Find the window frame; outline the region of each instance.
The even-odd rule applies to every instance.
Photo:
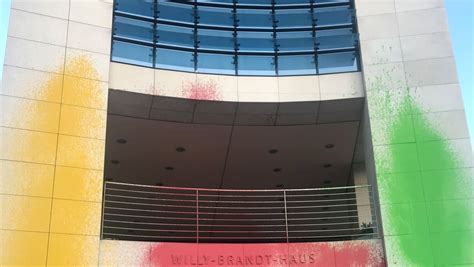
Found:
[[[333,73],[355,72],[360,70],[360,53],[354,7],[354,0],[330,0],[316,3],[312,0],[301,0],[302,3],[286,4],[275,5],[275,0],[271,5],[266,4],[262,5],[257,4],[239,3],[228,1],[221,2],[217,1],[205,1],[193,0],[185,3],[181,2],[174,3],[181,5],[189,5],[193,13],[193,23],[160,19],[159,10],[159,5],[163,0],[151,0],[154,4],[154,17],[152,18],[138,14],[120,11],[114,5],[113,26],[117,18],[133,19],[153,24],[153,40],[138,40],[117,35],[114,30],[112,37],[112,45],[111,61],[160,69],[157,63],[157,49],[164,49],[181,51],[193,54],[194,69],[185,70],[180,66],[163,68],[172,70],[199,73],[214,73],[198,71],[198,54],[214,54],[217,58],[220,54],[227,59],[230,55],[234,57],[235,73],[222,73],[217,71],[213,74],[226,75],[259,76],[290,76],[323,75],[331,73],[320,73],[320,68],[318,63],[320,55],[337,54],[347,52],[354,52],[357,66],[352,70]],[[140,64],[139,62],[133,63],[117,60],[118,56],[114,54],[113,46],[115,42],[123,42],[141,46],[147,46],[153,50],[153,61],[152,66],[148,63]],[[354,47],[339,47],[320,49],[317,41],[317,33],[327,30],[337,30],[340,29],[347,29],[353,32]],[[275,70],[273,74],[243,74],[247,72],[239,71],[239,56],[274,57]],[[193,39],[188,46],[173,45],[160,43],[157,30],[161,26],[175,26],[189,28],[193,33]],[[274,46],[271,50],[271,43],[265,50],[254,49],[244,50],[239,47],[238,33],[246,32],[266,32],[272,35]],[[291,26],[279,27],[276,15],[279,10],[289,10],[292,9],[299,10],[306,9],[311,14],[313,23],[307,27]],[[244,27],[240,26],[237,16],[239,10],[261,10],[270,12],[273,26],[260,28]],[[234,42],[234,49],[224,49],[205,47],[200,46],[199,30],[220,31],[225,31],[227,38],[232,34]],[[278,38],[279,34],[291,33],[292,32],[312,32],[312,39],[314,43],[314,49],[300,49],[282,48]],[[221,25],[200,24],[198,12],[200,7],[205,8],[210,8],[214,7],[218,10],[230,11],[233,18],[233,26]],[[318,25],[315,15],[319,10],[331,10],[332,8],[341,10],[348,9],[352,14],[352,21],[348,24],[326,25]],[[291,56],[299,57],[314,55],[315,73],[309,74],[305,71],[298,72],[296,69],[294,73],[285,68],[279,73],[279,58],[291,61]],[[308,39],[307,47],[309,48],[310,40]]]

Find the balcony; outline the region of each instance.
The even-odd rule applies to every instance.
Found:
[[[228,243],[266,243],[321,242],[355,240],[379,238],[379,232],[374,203],[374,193],[370,185],[320,188],[294,189],[250,190],[187,188],[142,185],[112,182],[106,182],[104,190],[105,195],[103,208],[102,239],[159,242]]]

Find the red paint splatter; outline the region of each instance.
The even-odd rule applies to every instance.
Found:
[[[207,244],[185,243],[155,243],[148,245],[148,254],[142,265],[159,267],[178,266],[195,266],[199,265],[208,266],[266,266],[281,267],[293,266],[297,267],[310,266],[318,266],[331,267],[342,266],[346,267],[351,266],[362,266],[381,267],[386,265],[383,256],[382,244],[380,240],[355,240],[353,241],[306,243],[289,243],[247,244]]]
[[[382,245],[380,240],[359,240],[357,241],[346,241],[334,243],[336,266],[342,266],[346,267],[351,266],[358,266],[363,267],[367,266],[374,267],[381,267],[385,266],[385,261],[384,261]]]
[[[318,243],[289,243],[289,255],[308,255],[304,262],[309,266],[315,266],[334,267],[335,265],[334,247],[333,247],[332,243],[326,242],[322,242]],[[290,266],[300,266],[302,265],[295,264],[290,262]]]
[[[207,82],[202,81],[190,82],[183,85],[182,90],[182,96],[186,98],[200,100],[220,100],[221,98],[219,90],[216,82],[212,80],[205,81]]]

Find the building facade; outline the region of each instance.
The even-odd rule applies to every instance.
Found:
[[[2,266],[84,265],[137,266],[467,266],[474,265],[474,186],[472,152],[447,23],[443,0],[213,0],[203,1],[119,0],[12,0],[2,84],[0,90],[1,107],[0,192],[1,217],[0,262]]]

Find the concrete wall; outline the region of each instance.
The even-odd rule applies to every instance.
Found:
[[[0,154],[0,266],[86,265],[96,265],[98,261],[101,209],[105,129],[112,13],[112,1],[90,0],[12,0],[11,10],[3,78],[0,94],[1,107],[0,136],[1,143]]]
[[[387,261],[390,266],[433,266],[461,264],[474,265],[474,193],[471,148],[450,39],[443,0],[356,0],[357,16],[360,34],[363,70],[371,129],[378,188],[380,197]]]

